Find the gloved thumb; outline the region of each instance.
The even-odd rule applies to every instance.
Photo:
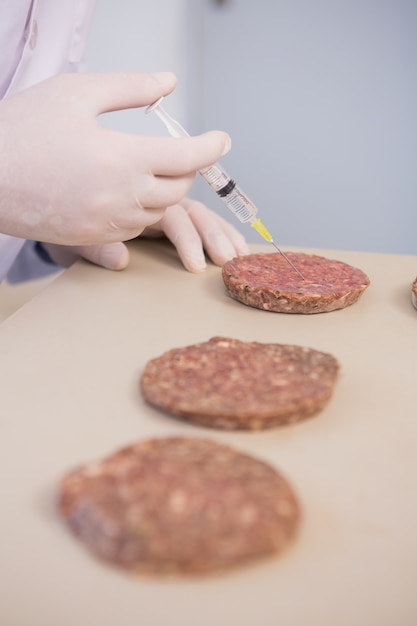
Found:
[[[111,270],[122,270],[129,264],[129,254],[126,246],[121,242],[76,246],[67,246],[45,243],[42,244],[45,249],[53,261],[58,265],[64,267],[68,267],[81,258],[83,258],[95,264]]]

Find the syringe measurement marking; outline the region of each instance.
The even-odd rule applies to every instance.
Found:
[[[238,195],[234,195],[228,198],[224,198],[225,203],[233,210],[242,222],[246,222],[252,220],[253,220],[254,216],[247,208],[241,199]]]

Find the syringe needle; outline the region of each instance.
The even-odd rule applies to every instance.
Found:
[[[271,242],[270,242],[283,257],[292,268],[292,269],[296,271],[303,280],[305,280],[305,278],[299,269],[295,266],[284,252],[271,240]]]
[[[251,225],[267,242],[271,243],[287,262],[299,275],[304,281],[306,279],[301,272],[291,261],[288,257],[275,243],[270,233],[261,220],[258,218],[251,223]]]

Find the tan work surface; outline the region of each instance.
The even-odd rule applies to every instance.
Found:
[[[311,316],[276,314],[247,307],[227,297],[219,268],[210,264],[205,274],[193,275],[183,270],[172,247],[162,242],[135,241],[131,246],[131,265],[125,272],[113,273],[83,262],[74,266],[0,326],[1,434],[0,624],[7,626],[317,626],[415,626],[417,619],[417,314],[411,303],[411,283],[417,273],[417,257],[335,251],[314,251],[358,266],[369,275],[372,284],[357,303],[344,310]],[[259,562],[227,573],[194,580],[136,578],[97,561],[70,535],[55,514],[54,503],[58,478],[74,465],[103,456],[139,439],[168,435],[205,436],[230,444],[273,464],[290,479],[303,505],[304,519],[298,540],[282,557]],[[341,374],[332,400],[322,413],[299,425],[257,433],[219,432],[183,423],[143,404],[137,385],[145,363],[169,348],[206,340],[216,335],[268,342],[293,343],[331,352],[341,362]],[[254,251],[271,251],[267,246],[253,246]]]

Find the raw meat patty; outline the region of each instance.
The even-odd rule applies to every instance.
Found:
[[[176,437],[144,441],[124,448],[101,461],[84,465],[65,476],[60,487],[59,510],[72,532],[98,557],[131,571],[161,573],[202,573],[231,567],[252,559],[281,552],[294,537],[299,524],[300,509],[292,489],[286,479],[271,466],[226,446],[208,440]]]
[[[370,283],[369,278],[362,271],[343,262],[311,254],[289,252],[285,254],[303,274],[305,281],[297,274],[279,253],[263,254],[253,254],[234,258],[222,266],[222,278],[231,297],[249,306],[275,312],[308,314],[326,312],[347,307],[355,302]]]
[[[147,402],[172,414],[203,425],[220,429],[258,430],[302,420],[320,411],[330,398],[336,381],[339,367],[338,362],[332,355],[300,346],[269,343],[245,342],[234,339],[216,337],[206,342],[173,349],[147,363],[140,382],[142,394]]]

